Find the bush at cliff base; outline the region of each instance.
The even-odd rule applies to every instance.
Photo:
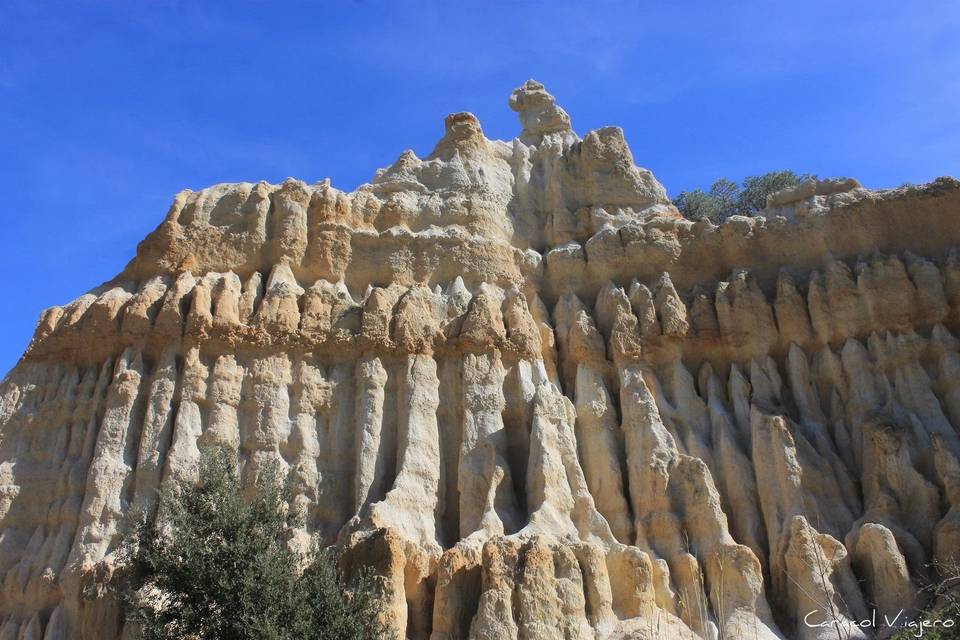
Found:
[[[128,620],[144,640],[284,640],[288,639],[369,640],[386,637],[378,620],[379,606],[371,575],[362,573],[345,586],[329,553],[314,552],[306,559],[287,546],[290,529],[300,517],[287,508],[289,496],[273,473],[263,475],[252,500],[245,500],[232,455],[214,448],[203,452],[196,481],[175,483],[164,491],[156,518],[139,517],[124,541],[127,568],[118,588]]]

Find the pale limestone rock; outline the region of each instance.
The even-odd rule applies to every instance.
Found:
[[[916,615],[919,597],[917,588],[910,575],[906,560],[898,547],[894,534],[881,524],[870,523],[862,526],[856,533],[854,538],[846,543],[847,548],[851,550],[853,563],[858,572],[867,583],[867,591],[877,609],[878,619],[881,623],[881,628],[885,627],[884,621],[897,619],[898,615],[911,617]]]
[[[841,199],[836,197],[850,195],[855,197],[860,195],[863,190],[859,182],[851,178],[829,178],[827,179],[809,179],[795,186],[785,188],[767,196],[766,208],[763,214],[769,217],[780,215],[788,217],[801,217],[809,215],[824,207],[827,203],[832,204]]]
[[[674,337],[683,337],[689,329],[685,304],[680,298],[670,278],[669,273],[665,272],[659,281],[655,297],[657,312],[664,335]]]
[[[534,317],[531,313],[525,296],[516,287],[512,287],[505,292],[503,307],[503,319],[505,326],[506,338],[516,350],[525,355],[534,359],[542,357],[544,338]]]
[[[960,547],[960,229],[960,183],[946,177],[921,187],[873,193],[848,180],[816,181],[773,195],[760,217],[733,217],[720,226],[682,219],[650,172],[636,166],[622,130],[610,126],[578,137],[568,116],[541,84],[529,80],[509,98],[522,128],[510,143],[487,139],[475,115],[451,113],[433,151],[422,159],[410,150],[351,193],[298,181],[225,184],[177,195],[166,217],[118,277],[67,304],[43,311],[28,352],[0,385],[0,637],[15,640],[117,640],[131,637],[107,588],[124,519],[134,512],[165,519],[158,489],[194,477],[201,447],[216,444],[237,451],[247,492],[268,469],[284,473],[304,526],[290,532],[293,547],[333,546],[346,573],[373,566],[392,634],[417,640],[514,639],[835,638],[836,628],[804,626],[803,620],[845,623],[924,604],[918,587]],[[850,629],[846,637],[874,637],[885,629]]]
[[[869,613],[861,595],[850,567],[848,553],[841,543],[827,534],[817,532],[803,516],[797,515],[791,518],[778,543],[779,551],[783,556],[782,593],[795,627],[795,637],[804,640],[824,640],[837,637],[838,632],[847,638],[866,640],[870,636],[856,623],[869,617]]]
[[[905,255],[908,271],[916,289],[915,312],[916,323],[923,324],[937,323],[946,319],[951,311],[944,288],[944,278],[937,266],[932,262],[914,254],[908,251]]]
[[[693,298],[689,312],[689,321],[697,337],[707,343],[719,340],[721,336],[720,326],[715,303],[710,296],[697,286],[692,292]]]
[[[156,505],[157,493],[162,480],[167,449],[173,431],[175,408],[173,404],[178,377],[175,349],[167,348],[163,353],[153,374],[143,422],[135,472],[135,493],[133,503],[134,508],[152,514]]]
[[[777,338],[777,327],[775,323],[772,309],[756,282],[746,270],[737,270],[732,275],[730,282],[719,284],[716,295],[716,307],[720,333],[725,341],[743,355],[767,353]]]
[[[404,538],[432,551],[437,547],[436,515],[439,508],[439,468],[440,456],[436,417],[436,411],[439,400],[435,360],[427,356],[410,355],[400,383],[402,392],[399,410],[399,418],[397,475],[393,487],[380,502],[371,507],[371,518],[377,526],[395,530]]]
[[[514,615],[513,594],[516,587],[514,578],[519,549],[519,542],[507,538],[501,538],[488,541],[483,547],[482,580],[481,593],[470,628],[469,636],[470,640],[497,640],[503,638],[518,638],[519,631]]]
[[[156,331],[170,340],[178,340],[183,333],[183,326],[184,300],[192,291],[195,285],[195,278],[188,272],[183,272],[175,281],[172,287],[168,288],[163,300],[162,305],[155,321]]]
[[[652,293],[646,286],[634,280],[631,284],[629,292],[629,299],[634,313],[638,318],[641,335],[646,341],[661,334],[661,330],[659,322],[657,318]]]
[[[208,420],[206,428],[201,437],[203,444],[224,446],[229,450],[238,450],[240,443],[240,430],[238,412],[242,396],[242,387],[245,371],[233,355],[221,355],[215,361],[211,375],[209,398]]]
[[[863,297],[855,284],[851,270],[842,260],[831,260],[827,265],[824,279],[827,304],[829,308],[832,339],[838,340],[844,337],[859,335],[867,325],[869,316],[866,312]]]
[[[511,94],[508,106],[519,114],[522,128],[521,140],[529,144],[535,144],[540,142],[546,134],[571,134],[571,123],[568,114],[556,104],[554,97],[547,92],[542,84],[533,80],[529,80]]]
[[[121,327],[122,332],[129,335],[146,336],[151,329],[151,325],[155,320],[164,296],[169,285],[169,277],[158,275],[150,279],[130,300],[123,315]],[[52,322],[49,318],[46,322]]]
[[[241,322],[247,324],[259,306],[262,299],[263,293],[262,277],[260,273],[255,271],[244,283],[242,287],[241,296],[238,303],[238,315]]]
[[[602,336],[595,326],[592,316],[577,296],[568,295],[559,300],[553,311],[553,321],[558,347],[561,379],[565,390],[574,390],[578,366],[583,361],[596,363],[597,368],[603,368],[607,350]]]
[[[472,545],[460,544],[445,551],[438,564],[436,588],[433,613],[431,640],[453,640],[468,637],[473,615],[472,605],[478,601],[480,594],[482,572],[481,567],[481,551]]]
[[[463,320],[460,337],[478,345],[491,346],[506,337],[506,329],[504,325],[501,311],[500,295],[486,287],[482,287],[471,299],[470,305]]]
[[[610,525],[613,535],[621,542],[627,544],[633,539],[632,525],[623,489],[623,481],[621,473],[621,461],[624,457],[616,412],[602,378],[589,364],[581,363],[578,368],[575,393],[576,421],[576,434],[579,451],[588,485],[600,512]]]
[[[498,352],[490,354],[464,354],[462,367],[463,412],[462,441],[458,474],[458,489],[460,497],[460,538],[466,538],[478,530],[484,531],[484,537],[515,531],[519,526],[514,483],[506,457],[507,442],[503,424],[502,412],[505,404],[503,393],[504,372]]]
[[[794,280],[782,270],[778,277],[774,307],[777,325],[782,338],[786,342],[804,345],[809,344],[813,338],[813,331],[804,300],[797,289]]]
[[[379,357],[367,355],[357,365],[356,413],[357,425],[357,454],[355,478],[355,510],[358,515],[368,506],[383,499],[387,491],[386,476],[389,463],[388,458],[392,448],[388,445],[393,434],[384,433],[385,421],[385,391],[388,375]]]
[[[393,318],[392,341],[406,351],[415,352],[430,351],[435,337],[439,334],[440,314],[440,300],[428,289],[424,286],[420,285],[411,288],[401,296],[397,304]]]
[[[280,445],[291,464],[287,479],[292,495],[292,507],[304,517],[304,525],[295,532],[293,544],[300,545],[303,551],[309,551],[310,537],[320,511],[318,504],[321,465],[317,463],[320,456],[320,434],[316,417],[327,400],[323,373],[312,361],[301,359],[293,363],[291,391],[291,430],[287,442]],[[219,405],[223,407],[225,416],[223,434],[229,439],[234,433],[235,415],[227,401]],[[223,385],[224,396],[241,387],[234,376],[234,385],[227,377],[227,384]],[[230,373],[236,373],[229,360],[224,360],[225,370]],[[212,419],[204,435],[210,434],[214,424]],[[218,368],[214,369],[214,380],[218,377]],[[217,390],[214,386],[211,390],[211,397]],[[230,447],[229,440],[224,445]]]
[[[857,266],[857,287],[866,305],[867,317],[875,328],[905,328],[910,326],[915,295],[914,287],[908,277],[903,263],[895,257],[875,256],[869,264],[860,261]]]
[[[768,547],[759,507],[756,482],[744,444],[739,438],[731,416],[722,398],[721,384],[707,363],[700,375],[700,388],[706,390],[717,471],[716,480],[725,502],[724,510],[728,515],[734,538],[751,548],[758,558],[767,558]]]
[[[939,494],[936,488],[915,469],[908,432],[886,421],[866,423],[864,431],[864,449],[863,494],[868,517],[887,517],[898,523],[912,535],[927,551],[931,550],[933,529],[940,515]]]
[[[613,304],[610,312],[612,316],[610,335],[608,342],[608,356],[615,363],[636,359],[641,356],[643,349],[643,342],[638,321],[622,289],[617,289],[612,299]]]

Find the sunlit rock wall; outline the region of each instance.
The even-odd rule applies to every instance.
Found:
[[[322,183],[230,184],[178,194],[163,223],[139,245],[137,256],[117,278],[66,305],[44,311],[27,354],[0,385],[0,640],[114,639],[123,635],[123,615],[102,588],[114,570],[123,517],[134,511],[156,513],[159,487],[192,476],[201,446],[219,443],[239,452],[246,487],[275,463],[286,473],[306,522],[289,543],[337,545],[344,570],[373,565],[396,636],[427,640],[583,638],[836,638],[836,630],[803,624],[851,622],[924,605],[920,587],[960,546],[960,183],[945,178],[925,186],[873,193],[848,180],[813,183],[774,196],[761,216],[713,224],[682,219],[650,172],[636,167],[621,130],[609,127],[578,137],[551,95],[531,80],[509,98],[523,129],[513,142],[487,141],[472,114],[449,115],[444,136],[427,159],[408,151],[351,194]],[[871,637],[884,629],[851,628],[849,637]]]

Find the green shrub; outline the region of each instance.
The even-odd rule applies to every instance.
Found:
[[[714,182],[708,191],[696,189],[679,193],[672,201],[684,216],[691,219],[706,219],[718,224],[732,215],[752,216],[765,207],[767,196],[777,191],[816,178],[813,174],[796,174],[791,170],[766,173],[759,176],[749,176],[743,179],[742,186],[728,179],[722,178]]]
[[[162,516],[156,524],[152,518],[140,517],[123,544],[127,566],[117,588],[128,619],[146,640],[370,640],[387,637],[378,619],[379,605],[370,574],[362,575],[344,590],[331,554],[314,551],[308,559],[288,549],[289,526],[296,524],[297,516],[288,512],[288,496],[274,473],[259,483],[255,498],[247,502],[242,494],[234,456],[216,448],[203,453],[197,482],[174,485],[162,495]]]

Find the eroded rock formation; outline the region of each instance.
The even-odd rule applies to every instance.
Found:
[[[449,115],[444,136],[426,159],[409,151],[353,193],[297,181],[227,184],[177,195],[163,223],[142,242],[132,263],[115,279],[66,305],[44,311],[27,354],[0,385],[0,640],[119,639],[124,625],[116,605],[97,588],[111,578],[123,517],[134,510],[157,513],[157,487],[189,474],[203,444],[221,444],[239,451],[247,487],[272,463],[287,473],[306,520],[290,543],[338,545],[344,567],[375,566],[396,636],[423,640],[585,638],[834,638],[837,630],[803,624],[861,621],[877,611],[916,610],[932,562],[957,556],[960,531],[960,183],[949,179],[894,191],[870,192],[851,180],[813,183],[773,196],[763,216],[731,218],[721,225],[682,219],[650,172],[635,165],[621,130],[610,126],[578,137],[567,114],[541,85],[530,80],[509,98],[523,129],[513,142],[488,141],[471,113]],[[850,637],[871,637],[885,630],[850,627]]]

